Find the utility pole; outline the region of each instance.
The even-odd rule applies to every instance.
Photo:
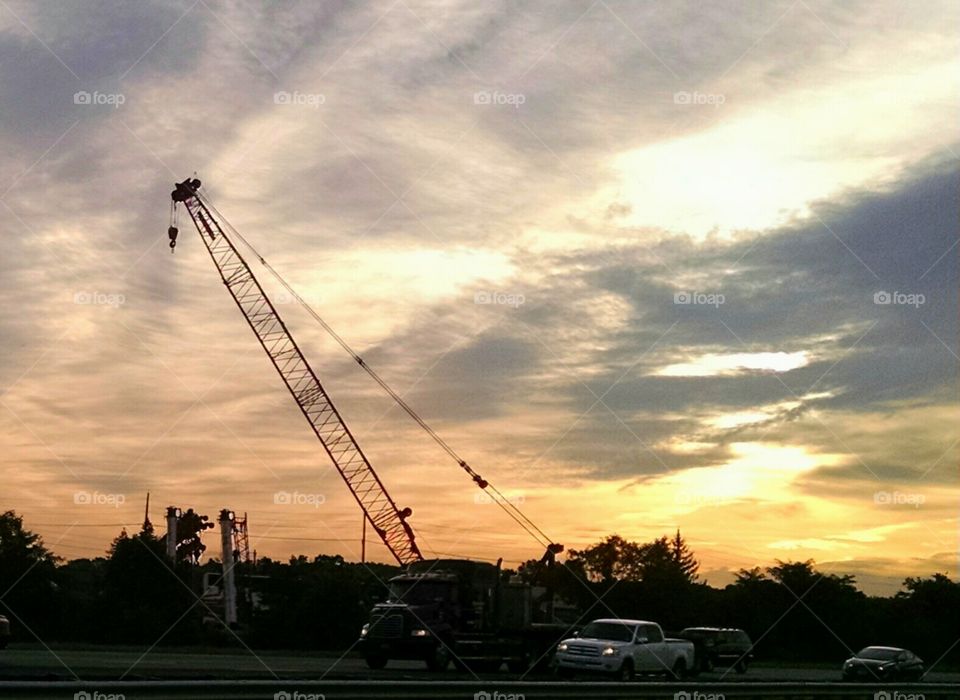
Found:
[[[181,513],[180,509],[174,506],[168,506],[166,513],[167,530],[166,537],[166,550],[167,556],[175,565],[176,561],[177,548],[178,524]]]
[[[365,563],[366,536],[366,532],[367,520],[365,513],[362,519],[362,528],[361,551],[361,563]]]
[[[153,527],[151,522],[149,518],[149,509],[150,493],[147,491],[143,525],[142,526],[142,532],[147,533],[153,533]]]
[[[233,512],[228,509],[221,509],[219,520],[221,535],[222,557],[223,572],[222,577],[222,585],[224,601],[224,621],[231,628],[237,624],[237,607],[234,568],[235,564],[233,546],[233,528],[235,516]]]

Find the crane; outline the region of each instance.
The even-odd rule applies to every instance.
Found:
[[[177,205],[182,204],[191,218],[225,285],[332,462],[343,479],[369,522],[396,561],[403,566],[424,560],[409,520],[412,508],[398,506],[388,492],[374,468],[362,450],[247,262],[225,229],[230,229],[244,244],[253,249],[210,203],[200,191],[201,181],[194,176],[176,184],[171,194],[171,221],[168,230],[171,252],[176,246],[179,230],[177,226]],[[564,549],[562,545],[554,543],[513,504],[476,472],[318,316],[307,307],[312,315],[391,396],[468,474],[479,488],[492,490],[492,499],[547,549],[542,561],[551,560]],[[278,276],[281,282],[300,300],[299,296]],[[254,251],[261,263],[267,263]]]

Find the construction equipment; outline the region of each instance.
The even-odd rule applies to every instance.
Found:
[[[407,521],[413,510],[398,507],[387,492],[377,474],[345,424],[316,375],[248,265],[215,216],[197,193],[201,182],[195,178],[180,182],[171,195],[174,203],[183,203],[198,231],[227,288],[302,412],[370,523],[397,562],[403,565],[422,559],[413,531]],[[170,227],[171,245],[176,242],[175,220]]]
[[[200,191],[201,181],[194,177],[177,183],[171,194],[170,249],[175,250],[179,230],[177,226],[178,205],[182,203],[199,233],[222,280],[365,516],[398,564],[409,567],[407,575],[423,582],[437,564],[425,563],[409,520],[413,510],[397,506],[346,424],[231,236],[247,247],[309,313],[435,442],[450,456],[481,490],[547,550],[542,561],[549,564],[564,547],[551,541],[519,508],[478,474],[413,409],[328,326],[224,218]],[[439,615],[458,615],[472,604],[468,589],[487,599],[501,589],[499,566],[464,567],[465,561],[442,559],[445,581],[451,585],[438,587],[441,596],[452,596]],[[538,616],[531,612],[532,599],[530,591],[515,596],[528,601],[515,610],[521,622],[511,622],[506,627],[529,627]],[[444,647],[455,632],[468,631],[446,620],[444,637],[429,631],[423,637],[433,636],[430,653]],[[471,627],[474,631],[494,632],[502,627],[490,608],[485,614],[483,625]],[[385,653],[382,648],[368,658],[375,666]],[[430,666],[440,666],[440,659],[427,656]],[[507,608],[496,603],[500,615]],[[397,650],[398,654],[408,654],[407,648]]]

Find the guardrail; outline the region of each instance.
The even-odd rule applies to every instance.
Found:
[[[960,696],[960,684],[924,683],[896,684],[806,683],[790,682],[684,683],[638,682],[632,683],[560,682],[501,682],[496,680],[476,682],[358,681],[259,681],[240,681],[22,682],[0,682],[0,698],[18,698],[74,700],[146,700],[196,698],[218,698],[222,700],[369,700],[392,699],[419,700],[514,700],[587,699],[732,700],[762,698],[772,700],[820,700],[826,698],[853,700],[957,700]]]

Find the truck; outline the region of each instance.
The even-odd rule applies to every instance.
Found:
[[[554,665],[557,676],[568,677],[581,673],[600,673],[614,676],[623,681],[629,681],[639,674],[662,674],[680,680],[696,670],[694,644],[688,640],[666,638],[659,624],[651,621],[613,618],[595,620],[586,625],[578,635],[561,641],[556,649]]]
[[[725,664],[730,666],[739,674],[746,673],[748,666],[753,658],[753,644],[749,636],[744,630],[737,628],[689,627],[676,634],[677,638],[686,639],[694,643],[696,654],[696,667],[699,671],[708,672],[713,671],[715,667]]]
[[[521,672],[533,666],[544,666],[550,659],[556,640],[567,632],[576,616],[574,607],[554,597],[548,588],[509,577],[498,564],[457,559],[430,559],[410,564],[401,574],[389,579],[387,600],[374,606],[367,623],[362,628],[358,648],[371,669],[381,669],[392,659],[422,659],[430,670],[439,671],[447,668],[451,661],[459,667],[476,671],[496,671],[504,662],[511,672]]]

